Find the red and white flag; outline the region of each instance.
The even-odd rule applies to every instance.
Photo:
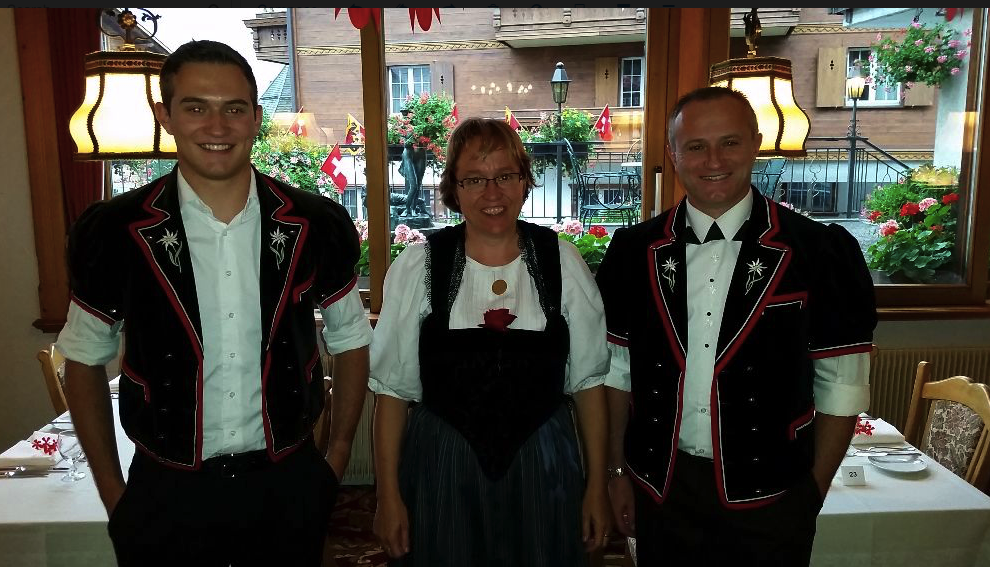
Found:
[[[302,137],[306,136],[307,132],[305,122],[301,114],[303,109],[302,106],[294,118],[292,124],[289,129],[289,132],[297,136]]]
[[[338,189],[342,191],[346,188],[348,181],[342,170],[342,166],[343,160],[339,144],[335,144],[320,168],[325,173],[329,176]]]
[[[612,141],[612,126],[610,116],[609,106],[606,104],[601,114],[593,127],[597,131],[600,138],[605,141]]]
[[[506,105],[505,110],[505,122],[514,130],[519,130],[522,126],[514,116],[508,107]]]
[[[458,124],[459,120],[457,107],[456,103],[453,104],[451,115],[453,120],[452,121],[454,125]]]

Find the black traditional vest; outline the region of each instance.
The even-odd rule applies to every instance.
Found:
[[[525,440],[550,418],[564,400],[565,369],[569,348],[567,325],[561,313],[561,281],[557,235],[549,229],[519,221],[521,255],[535,284],[547,323],[544,331],[508,329],[504,331],[485,328],[449,329],[450,311],[459,290],[465,263],[464,224],[442,230],[428,237],[426,285],[433,310],[422,323],[419,354],[422,377],[424,406],[447,421],[465,437],[477,455],[481,468],[491,480],[503,477]]]

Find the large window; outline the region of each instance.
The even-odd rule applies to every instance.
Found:
[[[874,86],[872,79],[866,83],[862,96],[857,103],[861,106],[894,106],[899,105],[902,85],[898,83],[894,87]],[[871,76],[876,75],[877,67],[873,57],[874,50],[867,48],[850,48],[848,52],[847,63],[848,74],[852,74],[858,66],[862,65],[863,69],[869,68]],[[852,102],[847,96],[846,102],[847,106],[851,106]]]
[[[390,112],[395,113],[400,112],[404,106],[405,100],[409,95],[417,96],[421,93],[431,93],[431,74],[429,65],[418,65],[416,66],[395,66],[389,67],[390,93]]]
[[[621,60],[621,86],[620,101],[622,107],[638,106],[642,106],[643,64],[645,58],[639,57],[628,57]]]

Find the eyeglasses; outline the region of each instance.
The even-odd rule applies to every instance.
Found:
[[[504,189],[512,187],[516,183],[523,179],[524,174],[516,172],[517,173],[504,173],[493,178],[477,177],[470,177],[459,180],[457,183],[462,189],[469,191],[480,191],[484,189],[489,181],[493,181],[497,187]]]

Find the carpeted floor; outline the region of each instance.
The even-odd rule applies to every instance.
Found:
[[[336,507],[332,515],[330,531],[324,552],[324,567],[385,567],[387,558],[372,532],[372,525],[376,504],[374,488],[369,486],[343,486],[340,490]],[[625,556],[625,539],[615,539],[607,546],[601,563],[595,562],[591,564],[605,567],[626,567],[632,565]]]

